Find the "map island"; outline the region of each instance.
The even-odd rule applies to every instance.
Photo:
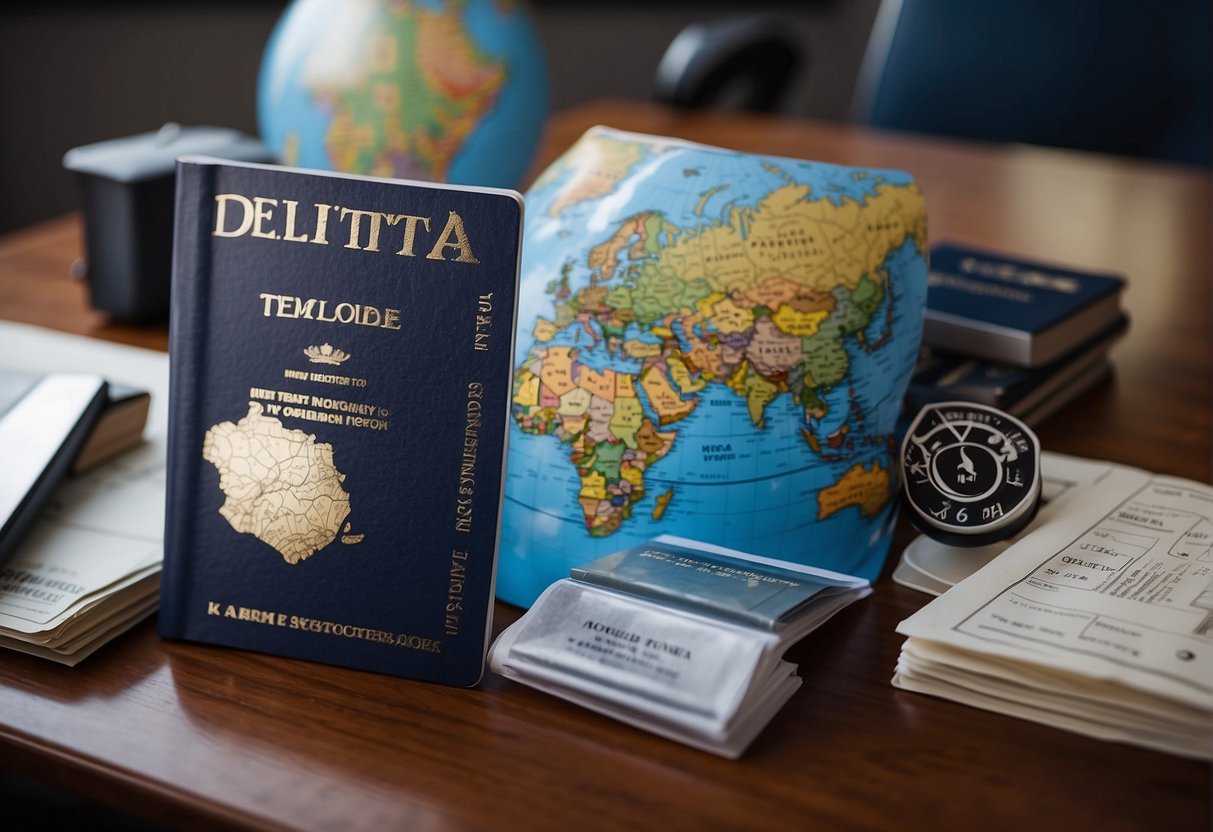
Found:
[[[349,495],[342,486],[345,476],[334,465],[332,445],[315,441],[315,436],[300,430],[286,429],[277,418],[265,415],[261,404],[250,401],[248,413],[236,423],[223,422],[206,431],[202,456],[219,471],[219,486],[226,499],[219,512],[238,533],[249,534],[277,550],[288,564],[297,564],[333,542],[351,510]]]

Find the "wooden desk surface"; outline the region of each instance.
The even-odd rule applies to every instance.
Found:
[[[1210,822],[1210,766],[1158,753],[1095,740],[892,688],[889,681],[902,639],[894,626],[929,599],[882,577],[872,597],[846,610],[788,653],[806,682],[739,762],[728,761],[643,733],[490,674],[477,690],[455,689],[206,646],[161,642],[149,621],[72,669],[17,654],[0,653],[0,765],[181,828],[370,829],[696,828],[701,829],[1207,829]],[[1130,331],[1113,353],[1117,376],[1043,425],[1038,431],[1047,449],[1121,462],[1208,482],[1211,473],[1210,182],[1207,171],[1020,147],[995,149],[781,119],[677,114],[644,104],[600,102],[554,118],[540,164],[545,164],[593,123],[685,138],[746,150],[838,162],[902,168],[916,174],[927,197],[931,241],[952,239],[1129,275]],[[66,217],[0,238],[0,317],[161,349],[166,329],[122,327],[89,309],[84,286],[67,275],[82,246],[78,217]],[[498,604],[498,631],[521,611]],[[911,538],[902,527],[893,556]]]

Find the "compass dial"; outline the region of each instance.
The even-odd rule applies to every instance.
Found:
[[[913,524],[926,535],[951,545],[979,546],[1012,536],[1030,522],[1039,505],[1041,488],[1039,440],[1025,424],[1000,410],[980,404],[958,401],[929,404],[917,414],[903,441],[901,456],[903,490]]]

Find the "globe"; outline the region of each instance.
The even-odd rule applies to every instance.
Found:
[[[262,139],[284,165],[465,185],[518,188],[533,160],[548,112],[549,79],[545,55],[525,4],[495,0],[466,0],[460,2],[369,0],[296,0],[288,6],[272,32],[263,56],[257,88],[257,112]]]
[[[908,173],[753,155],[597,127],[582,137],[528,189],[497,592],[503,601],[529,607],[542,590],[580,564],[666,534],[861,577],[876,578],[888,553],[900,489],[895,457],[905,392],[919,352],[927,287],[925,206],[920,190]]]

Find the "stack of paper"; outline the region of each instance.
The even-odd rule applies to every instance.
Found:
[[[168,355],[0,321],[0,334],[13,368],[49,372],[99,371],[116,382],[151,392],[151,406],[143,445],[63,482],[14,552],[0,566],[0,645],[72,666],[156,610],[162,556]]]
[[[1196,758],[1213,757],[1213,486],[1114,465],[1093,486],[1077,488],[1065,497],[1065,510],[1056,512],[996,558],[900,624],[897,631],[907,636],[892,682],[897,686],[1108,740],[1120,741]]]
[[[645,730],[727,757],[737,758],[801,684],[796,666],[781,659],[787,648],[844,607],[871,592],[869,581],[664,535],[647,544],[619,552],[573,570],[572,577],[553,583],[522,618],[500,635],[490,651],[490,666],[498,673]]]
[[[1113,374],[1110,352],[1130,326],[1130,319],[1122,307],[1125,276],[1034,260],[946,241],[932,246],[922,353],[906,395],[910,413],[931,402],[958,400],[989,404],[1035,426]]]

